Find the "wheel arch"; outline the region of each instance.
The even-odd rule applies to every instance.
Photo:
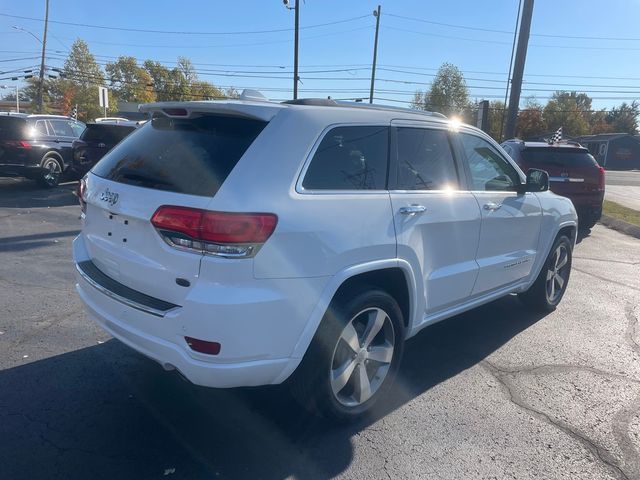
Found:
[[[45,152],[42,156],[41,163],[46,159],[52,157],[56,159],[59,163],[62,171],[66,170],[66,165],[64,161],[63,157],[60,153],[55,150],[50,150]]]
[[[281,383],[291,375],[301,362],[331,302],[335,298],[360,285],[372,285],[385,290],[396,299],[403,314],[406,332],[410,332],[417,312],[416,278],[410,264],[404,260],[395,258],[396,259],[378,260],[348,267],[333,276],[324,289],[316,306],[310,316],[305,328],[293,350],[289,364],[273,383]]]

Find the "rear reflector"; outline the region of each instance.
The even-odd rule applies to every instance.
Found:
[[[255,255],[260,247],[271,235],[275,229],[277,222],[277,216],[269,213],[237,213],[219,212],[176,206],[162,206],[152,215],[151,222],[168,244],[175,247],[197,251],[213,255],[228,257],[250,257]]]
[[[191,349],[197,352],[206,354],[211,355],[218,355],[221,349],[221,344],[217,342],[206,341],[190,337],[184,337],[187,344]]]
[[[599,183],[598,190],[601,191],[605,191],[605,170],[603,167],[599,167]]]

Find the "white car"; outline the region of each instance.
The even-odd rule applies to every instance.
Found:
[[[400,363],[404,341],[434,323],[509,294],[517,294],[530,306],[550,310],[559,303],[567,287],[578,218],[570,200],[549,192],[547,173],[533,169],[526,177],[494,140],[475,128],[449,121],[441,115],[387,107],[308,100],[281,103],[230,100],[218,102],[178,102],[143,105],[154,118],[113,149],[87,174],[80,187],[84,228],[73,244],[78,292],[92,317],[112,336],[196,384],[211,387],[251,386],[289,382],[295,395],[307,408],[324,415],[348,419],[368,411],[390,386]]]

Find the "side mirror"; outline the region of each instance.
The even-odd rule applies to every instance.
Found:
[[[547,172],[543,170],[537,169],[529,169],[527,172],[526,179],[525,192],[543,192],[549,190],[549,176]]]

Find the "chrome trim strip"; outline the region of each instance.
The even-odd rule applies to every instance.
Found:
[[[582,183],[585,181],[584,178],[567,177],[557,176],[550,176],[549,179],[550,182],[571,183]]]
[[[83,279],[97,290],[116,301],[133,308],[162,318],[168,313],[174,311],[177,307],[165,311],[146,306],[121,296],[107,289],[92,279],[84,272],[82,270],[76,262],[75,266],[76,270]]]

